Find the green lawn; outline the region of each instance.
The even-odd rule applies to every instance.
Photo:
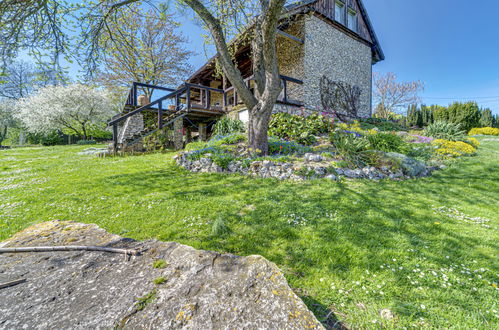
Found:
[[[499,138],[481,138],[482,143],[477,156],[464,159],[428,178],[400,182],[388,181],[375,182],[364,180],[339,182],[313,181],[302,183],[249,178],[237,175],[193,174],[178,168],[172,162],[173,153],[102,159],[76,154],[86,146],[27,148],[0,151],[0,241],[33,223],[56,219],[95,223],[114,233],[137,239],[173,240],[199,248],[245,255],[260,254],[274,262],[282,269],[293,288],[325,324],[333,324],[336,318],[348,326],[357,328],[380,327],[499,328],[499,265],[498,261],[499,189]],[[212,235],[212,224],[220,216],[231,230],[227,235]],[[379,315],[382,309],[389,309],[395,318],[389,320]],[[457,209],[460,213],[453,213],[440,207]]]

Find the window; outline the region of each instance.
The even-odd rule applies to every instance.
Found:
[[[337,1],[335,3],[335,20],[343,24],[345,24],[345,17],[344,12],[345,6],[343,2]]]
[[[357,16],[355,11],[349,10],[348,13],[348,28],[353,31],[357,32]]]

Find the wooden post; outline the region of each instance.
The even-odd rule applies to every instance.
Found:
[[[113,152],[115,153],[117,152],[118,144],[118,129],[117,124],[114,124],[113,127]]]
[[[189,85],[187,88],[186,102],[187,110],[188,111],[190,111],[191,107],[191,89]]]
[[[177,150],[181,150],[183,147],[183,117],[180,117],[175,120],[173,124],[174,128],[174,148]]]
[[[158,129],[161,129],[163,126],[163,113],[162,102],[161,100],[158,104]]]
[[[284,91],[284,102],[287,102],[287,81],[283,79]]]
[[[207,139],[207,128],[205,123],[199,123],[198,128],[199,135],[199,139],[202,141],[206,141]]]
[[[192,129],[190,126],[186,128],[186,143],[188,143],[192,142]]]
[[[210,109],[211,107],[211,92],[210,90],[206,90],[206,109]]]
[[[137,106],[137,86],[134,82],[133,87],[133,106]]]

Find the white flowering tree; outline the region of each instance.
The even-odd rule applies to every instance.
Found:
[[[118,111],[113,98],[107,91],[82,84],[72,84],[65,86],[51,86],[40,89],[34,94],[18,101],[16,105],[15,117],[21,121],[29,132],[34,133],[49,133],[55,130],[59,130],[86,140],[92,130],[103,129],[107,120],[108,120]]]

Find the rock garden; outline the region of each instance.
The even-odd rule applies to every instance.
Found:
[[[426,176],[450,163],[475,153],[479,143],[476,139],[468,136],[457,125],[443,122],[437,122],[428,126],[424,131],[413,131],[394,122],[376,119],[368,119],[353,121],[348,123],[336,122],[327,116],[316,114],[305,117],[283,113],[273,115],[269,131],[269,156],[259,157],[260,151],[248,148],[246,134],[240,130],[240,123],[231,123],[232,119],[226,118],[217,124],[221,129],[215,128],[213,137],[208,142],[193,142],[187,145],[185,151],[179,153],[175,158],[177,165],[193,172],[238,173],[266,178],[300,180],[315,179],[338,180],[343,178],[379,180],[384,179],[400,180]]]

